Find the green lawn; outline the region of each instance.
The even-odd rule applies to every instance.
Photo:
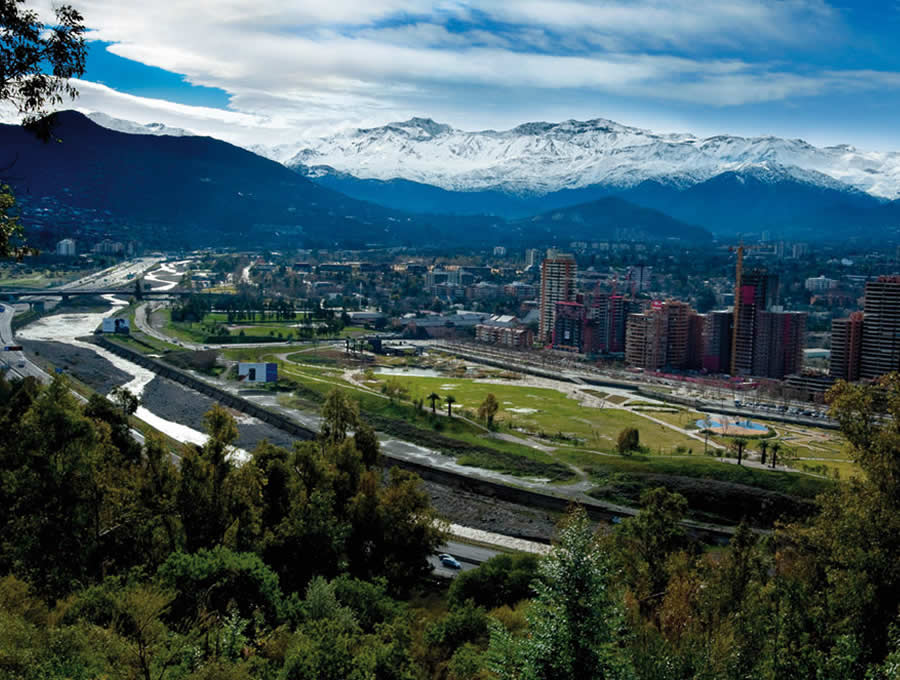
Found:
[[[633,413],[617,408],[596,408],[584,406],[577,401],[553,389],[531,387],[512,382],[508,384],[488,384],[465,378],[432,378],[378,375],[381,381],[392,379],[406,387],[411,399],[426,398],[432,391],[442,397],[452,394],[457,401],[453,408],[462,410],[473,418],[488,393],[494,393],[500,405],[495,421],[501,430],[521,429],[551,437],[559,434],[576,439],[579,445],[606,451],[613,451],[618,433],[626,427],[636,427],[640,433],[641,443],[655,452],[673,450],[676,446],[702,448],[702,443],[665,426]]]

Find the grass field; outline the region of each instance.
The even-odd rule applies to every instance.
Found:
[[[632,505],[640,498],[640,490],[662,484],[691,496],[696,518],[719,521],[737,521],[754,507],[766,509],[755,521],[765,525],[770,509],[791,504],[786,499],[765,494],[780,494],[809,499],[829,486],[829,480],[805,474],[740,467],[703,454],[703,442],[624,409],[588,407],[556,390],[528,386],[516,381],[493,384],[458,377],[435,378],[375,374],[365,384],[376,393],[362,391],[342,379],[342,371],[353,364],[342,352],[325,347],[290,354],[280,368],[281,374],[300,383],[308,397],[290,398],[298,406],[315,407],[335,385],[345,387],[359,402],[363,412],[387,419],[403,420],[421,432],[434,432],[438,426],[440,435],[481,449],[474,453],[456,452],[458,462],[522,475],[568,481],[585,478],[595,482],[594,496]],[[496,417],[498,433],[519,436],[523,444],[488,438],[486,430],[457,418],[431,417],[427,399],[423,413],[400,400],[390,401],[379,392],[388,382],[405,387],[407,400],[423,399],[433,391],[443,397],[451,393],[457,400],[453,413],[472,417],[487,393],[494,393],[501,407]],[[616,435],[626,426],[636,426],[649,455],[621,456],[613,452]],[[678,413],[651,412],[652,416],[681,428],[701,415],[686,411]],[[228,350],[229,357],[267,361],[277,359],[273,350]],[[553,448],[545,452],[526,445],[525,435],[509,426],[537,432],[543,429],[546,439],[531,438]],[[550,466],[563,464],[579,472],[577,477]],[[839,463],[842,479],[851,473],[846,464]],[[703,491],[708,487],[715,502],[707,501]],[[365,380],[362,367],[356,367],[356,377]],[[571,438],[553,440],[559,431]],[[443,400],[437,407],[446,413]],[[729,494],[737,495],[732,504]]]
[[[533,387],[512,382],[505,384],[486,383],[464,378],[435,378],[400,376],[377,376],[382,383],[391,380],[404,386],[408,392],[410,399],[425,398],[433,392],[443,397],[452,394],[457,401],[453,408],[475,418],[479,406],[490,392],[494,394],[500,406],[494,421],[499,429],[513,432],[523,430],[533,434],[570,439],[579,445],[606,451],[613,451],[618,433],[627,426],[639,429],[641,444],[656,452],[663,450],[670,451],[679,446],[697,448],[703,444],[670,428],[633,413],[617,408],[596,408],[582,405],[579,401],[553,389]]]
[[[246,342],[276,340],[301,340],[299,329],[295,327],[299,320],[276,321],[269,319],[265,321],[239,321],[228,325],[231,337],[238,336],[243,332],[242,341]],[[202,322],[178,322],[172,321],[170,309],[163,309],[158,312],[163,318],[163,332],[176,339],[194,343],[204,343],[215,342],[204,323],[208,324],[213,322],[226,324],[227,314],[217,312],[208,314]],[[318,336],[319,339],[334,339],[362,335],[368,332],[364,327],[348,326],[336,334]]]

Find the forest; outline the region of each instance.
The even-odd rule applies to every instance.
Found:
[[[238,426],[230,413],[217,405],[206,415],[207,444],[177,446],[156,437],[137,443],[128,420],[137,404],[126,396],[78,401],[62,376],[46,387],[32,380],[0,382],[0,678],[30,679],[132,678],[146,680],[269,678],[535,679],[539,678],[694,679],[786,678],[883,680],[900,677],[900,428],[900,377],[893,374],[876,385],[837,384],[828,397],[865,477],[841,483],[818,500],[818,513],[802,524],[777,524],[772,531],[754,531],[742,523],[726,547],[704,546],[690,539],[680,523],[688,508],[684,498],[660,488],[645,492],[639,514],[612,528],[594,526],[577,506],[563,518],[548,556],[501,555],[447,583],[434,578],[426,558],[440,547],[447,534],[417,476],[383,467],[374,431],[358,419],[357,405],[339,390],[330,394],[321,411],[326,422],[318,439],[286,450],[262,441],[245,462],[232,455]]]

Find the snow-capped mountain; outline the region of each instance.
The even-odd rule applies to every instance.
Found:
[[[93,112],[86,114],[89,119],[102,127],[112,130],[129,134],[179,136],[195,136],[195,133],[184,129],[167,126],[161,123],[154,123],[142,124],[131,121],[113,117],[101,112]]]
[[[378,127],[344,132],[298,145],[283,144],[276,148],[253,150],[314,177],[338,173],[364,180],[407,180],[453,191],[495,190],[516,195],[541,195],[563,190],[575,190],[597,185],[620,189],[632,188],[648,180],[683,189],[706,181],[725,172],[751,173],[758,179],[766,175],[782,180],[786,175],[799,182],[840,190],[852,188],[882,199],[900,198],[900,152],[866,152],[850,146],[817,147],[797,138],[718,136],[704,138],[689,134],[660,134],[602,119],[556,123],[527,123],[507,131],[463,131],[422,117]]]

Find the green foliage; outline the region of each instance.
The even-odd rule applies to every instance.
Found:
[[[528,554],[497,555],[473,570],[460,573],[453,581],[448,592],[448,604],[452,607],[457,607],[470,600],[477,605],[488,609],[492,609],[506,605],[513,605],[532,596],[531,584],[536,577],[539,561],[536,556]]]
[[[349,398],[344,391],[334,388],[327,396],[321,410],[321,415],[323,419],[320,436],[324,442],[331,445],[338,444],[344,441],[348,431],[356,426],[359,420],[359,411],[357,403]]]
[[[13,257],[20,259],[26,255],[36,252],[24,245],[24,228],[15,209],[16,203],[15,198],[10,189],[7,185],[0,185],[0,257]]]
[[[623,647],[623,615],[621,601],[613,589],[613,572],[606,553],[602,549],[584,510],[577,508],[572,511],[559,531],[558,543],[539,566],[539,577],[534,584],[536,597],[527,614],[528,628],[525,638],[514,638],[499,623],[492,626],[489,653],[490,668],[502,679],[552,679],[588,680],[594,678],[628,678],[630,663]]]
[[[637,428],[629,427],[621,430],[617,437],[616,447],[618,452],[623,455],[626,455],[640,450],[640,445],[639,432]]]
[[[160,566],[157,575],[160,582],[178,594],[172,603],[173,616],[177,619],[195,618],[212,612],[222,616],[233,610],[248,619],[260,612],[267,621],[274,622],[283,614],[284,601],[277,575],[254,553],[238,553],[218,545],[212,550],[202,549],[193,554],[178,552],[173,554]]]
[[[480,419],[484,420],[489,428],[493,425],[493,421],[496,414],[499,409],[499,404],[494,394],[492,393],[488,393],[478,410],[478,415]]]

